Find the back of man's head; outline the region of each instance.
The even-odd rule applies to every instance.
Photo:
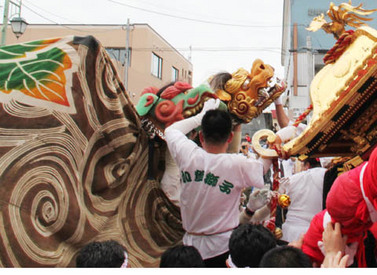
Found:
[[[275,238],[271,232],[266,228],[261,225],[243,224],[233,231],[230,238],[229,245],[229,251],[231,258],[232,262],[238,267],[258,267],[261,259],[265,253],[276,246],[276,242]]]
[[[304,160],[304,164],[308,169],[312,168],[321,167],[321,164],[319,159],[317,158],[307,158],[309,159]]]
[[[160,268],[175,267],[205,267],[204,262],[200,254],[196,248],[192,246],[178,245],[168,249],[162,254],[160,264]]]
[[[83,247],[80,251],[76,259],[76,267],[121,267],[125,260],[126,255],[124,247],[117,242],[113,240],[101,242],[92,242]]]
[[[266,253],[263,257],[260,263],[260,267],[286,267],[291,268],[296,267],[300,268],[307,267],[313,267],[310,258],[301,250],[297,248],[289,246],[281,246],[273,249]]]
[[[228,139],[230,135],[232,128],[232,123],[231,118],[228,112],[221,110],[217,109],[215,110],[211,110],[207,111],[202,120],[202,131],[205,142],[216,145],[217,144],[221,144],[225,143]]]

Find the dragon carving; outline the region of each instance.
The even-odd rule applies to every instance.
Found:
[[[286,90],[286,83],[275,77],[273,67],[264,63],[262,60],[258,59],[254,61],[250,72],[242,68],[238,69],[235,73],[231,74],[227,73],[220,73],[213,76],[210,80],[210,84],[216,94],[223,102],[227,104],[229,111],[233,116],[234,120],[240,123],[249,123],[252,119],[256,117],[277,98]]]
[[[164,139],[163,134],[164,129],[173,123],[196,114],[202,109],[204,102],[211,98],[217,98],[214,92],[206,85],[201,85],[195,88],[184,82],[177,82],[160,89],[160,91],[154,87],[149,87],[144,90],[136,106],[136,109],[138,113],[142,118],[143,127],[152,139],[156,135],[163,139]],[[226,105],[222,102],[220,108],[227,110],[226,109]]]
[[[324,18],[324,13],[314,18],[306,30],[314,32],[322,28],[326,33],[333,34],[335,39],[338,40],[345,31],[345,26],[348,25],[357,28],[366,24],[361,21],[369,21],[373,19],[362,16],[370,15],[377,10],[377,9],[366,10],[362,8],[362,4],[355,7],[350,0],[348,4],[346,3],[342,3],[337,7],[333,2],[330,3],[330,7],[327,13],[332,22],[328,23]]]
[[[232,115],[234,120],[239,123],[247,123],[257,116],[278,97],[285,91],[286,86],[284,82],[274,77],[274,70],[270,65],[265,64],[262,60],[258,59],[254,61],[251,72],[241,68],[232,74],[226,73],[222,73],[212,76],[210,80],[210,87],[203,84],[195,88],[186,83],[178,82],[160,89],[160,91],[154,87],[149,87],[144,90],[140,99],[136,106],[138,113],[142,118],[146,129],[151,135],[156,134],[163,138],[163,130],[168,126],[174,122],[190,116],[194,115],[201,110],[204,102],[210,98],[220,98],[221,102],[220,108],[229,111]]]

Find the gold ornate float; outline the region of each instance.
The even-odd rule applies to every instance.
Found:
[[[361,20],[368,20],[357,15],[350,15],[350,11],[365,15],[377,10],[362,10],[361,5],[352,8],[351,3],[342,4],[337,7],[331,4],[328,14],[333,20],[333,27],[336,23],[338,27],[333,30],[334,36],[339,38],[335,45],[327,54],[324,59],[325,65],[314,78],[310,87],[310,95],[313,107],[313,114],[309,124],[301,134],[281,147],[286,156],[302,155],[315,157],[334,156],[360,156],[367,155],[377,142],[377,31],[361,22]],[[273,134],[263,135],[257,132],[253,140],[253,144],[259,144],[259,137],[264,136],[273,139]],[[354,31],[345,31],[344,24],[359,27]],[[258,150],[263,157],[271,157],[271,151]],[[334,19],[345,18],[350,20],[336,21]]]

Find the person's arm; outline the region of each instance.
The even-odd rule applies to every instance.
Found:
[[[286,113],[285,112],[283,107],[281,98],[280,97],[275,100],[275,105],[277,120],[280,127],[280,128],[284,128],[284,127],[288,126],[289,120],[289,119]]]
[[[331,267],[332,264],[336,263],[337,255],[340,251],[340,256],[344,255],[347,241],[347,236],[342,236],[341,231],[341,227],[340,223],[335,223],[334,228],[332,223],[330,221],[326,227],[323,233],[323,244],[324,248],[325,256],[324,262],[321,264],[325,267]],[[339,257],[338,263],[343,261],[344,256],[341,261]],[[347,259],[345,262],[347,262],[348,258]]]
[[[239,223],[242,224],[249,223],[254,224],[258,224],[260,223],[269,217],[270,213],[270,209],[268,205],[266,205],[262,207],[254,212],[250,212],[246,210],[246,208],[241,211],[239,217]]]
[[[302,249],[303,242],[304,238],[304,234],[301,234],[298,240],[295,240],[288,243],[288,246],[297,247],[295,248]]]
[[[281,129],[276,133],[277,137],[279,137],[281,141],[285,143],[286,142],[296,137],[297,137],[297,128],[293,126],[288,126]]]
[[[165,129],[164,133],[166,142],[172,157],[179,167],[181,158],[188,158],[191,153],[198,147],[195,143],[189,140],[186,136],[187,133],[201,125],[201,122],[204,115],[208,110],[215,109],[219,106],[220,100],[209,99],[211,100],[206,101],[201,112],[194,116],[174,123]]]
[[[265,175],[269,170],[272,164],[272,159],[266,159],[261,157],[259,160],[262,162],[263,166],[263,175]]]
[[[278,192],[281,194],[285,194],[289,195],[289,191],[288,191],[291,184],[290,185],[290,181],[291,177],[284,177],[279,179],[279,187]]]
[[[285,111],[282,104],[281,98],[280,97],[275,100],[275,107],[277,120],[279,125],[281,129],[285,127],[293,125],[293,121],[290,121],[290,120]],[[307,125],[302,123],[300,123],[297,127],[297,135],[301,134],[305,129]]]
[[[297,137],[297,128],[293,126],[288,126],[279,130],[276,134],[276,138],[274,142],[274,145],[279,152],[283,155],[279,156],[284,159],[285,159],[289,156],[287,156],[285,151],[282,150],[282,143],[285,143],[294,138]]]
[[[173,129],[178,130],[184,134],[186,135],[187,134],[194,129],[200,126],[201,124],[202,119],[208,110],[217,109],[220,103],[219,99],[211,99],[207,101],[204,104],[202,111],[198,114],[192,117],[182,120],[176,122],[171,125],[165,129],[165,135],[169,133],[169,131]]]
[[[271,191],[268,189],[262,189],[260,190],[256,190],[250,194],[248,203],[247,203],[246,207],[242,212],[240,215],[240,224],[246,223],[250,222],[250,219],[254,216],[257,211],[265,206],[270,202],[271,198]]]
[[[241,132],[241,124],[238,124],[234,126],[233,133],[234,133],[233,138],[229,145],[227,152],[230,153],[237,153],[240,151],[241,137],[242,133]]]
[[[349,257],[349,255],[344,255],[342,258],[342,254],[339,250],[339,252],[334,255],[335,254],[330,254],[325,256],[325,259],[321,266],[321,268],[346,268]]]
[[[254,224],[258,224],[264,221],[265,220],[269,219],[271,212],[269,205],[267,205],[269,204],[265,205],[259,209],[255,211],[255,214],[251,217],[250,222],[250,223]]]

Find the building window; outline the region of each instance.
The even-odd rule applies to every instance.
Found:
[[[152,53],[152,69],[151,74],[160,79],[162,79],[162,58],[157,55],[154,53]]]
[[[179,70],[174,67],[172,67],[172,81],[177,81],[179,76]]]
[[[188,82],[191,86],[192,82],[192,72],[190,71],[188,71]]]
[[[126,53],[125,48],[106,48],[107,53],[109,54],[110,58],[114,59],[120,62],[124,67],[126,58],[125,53]],[[128,65],[130,68],[131,62],[131,48],[129,48],[128,51]]]

